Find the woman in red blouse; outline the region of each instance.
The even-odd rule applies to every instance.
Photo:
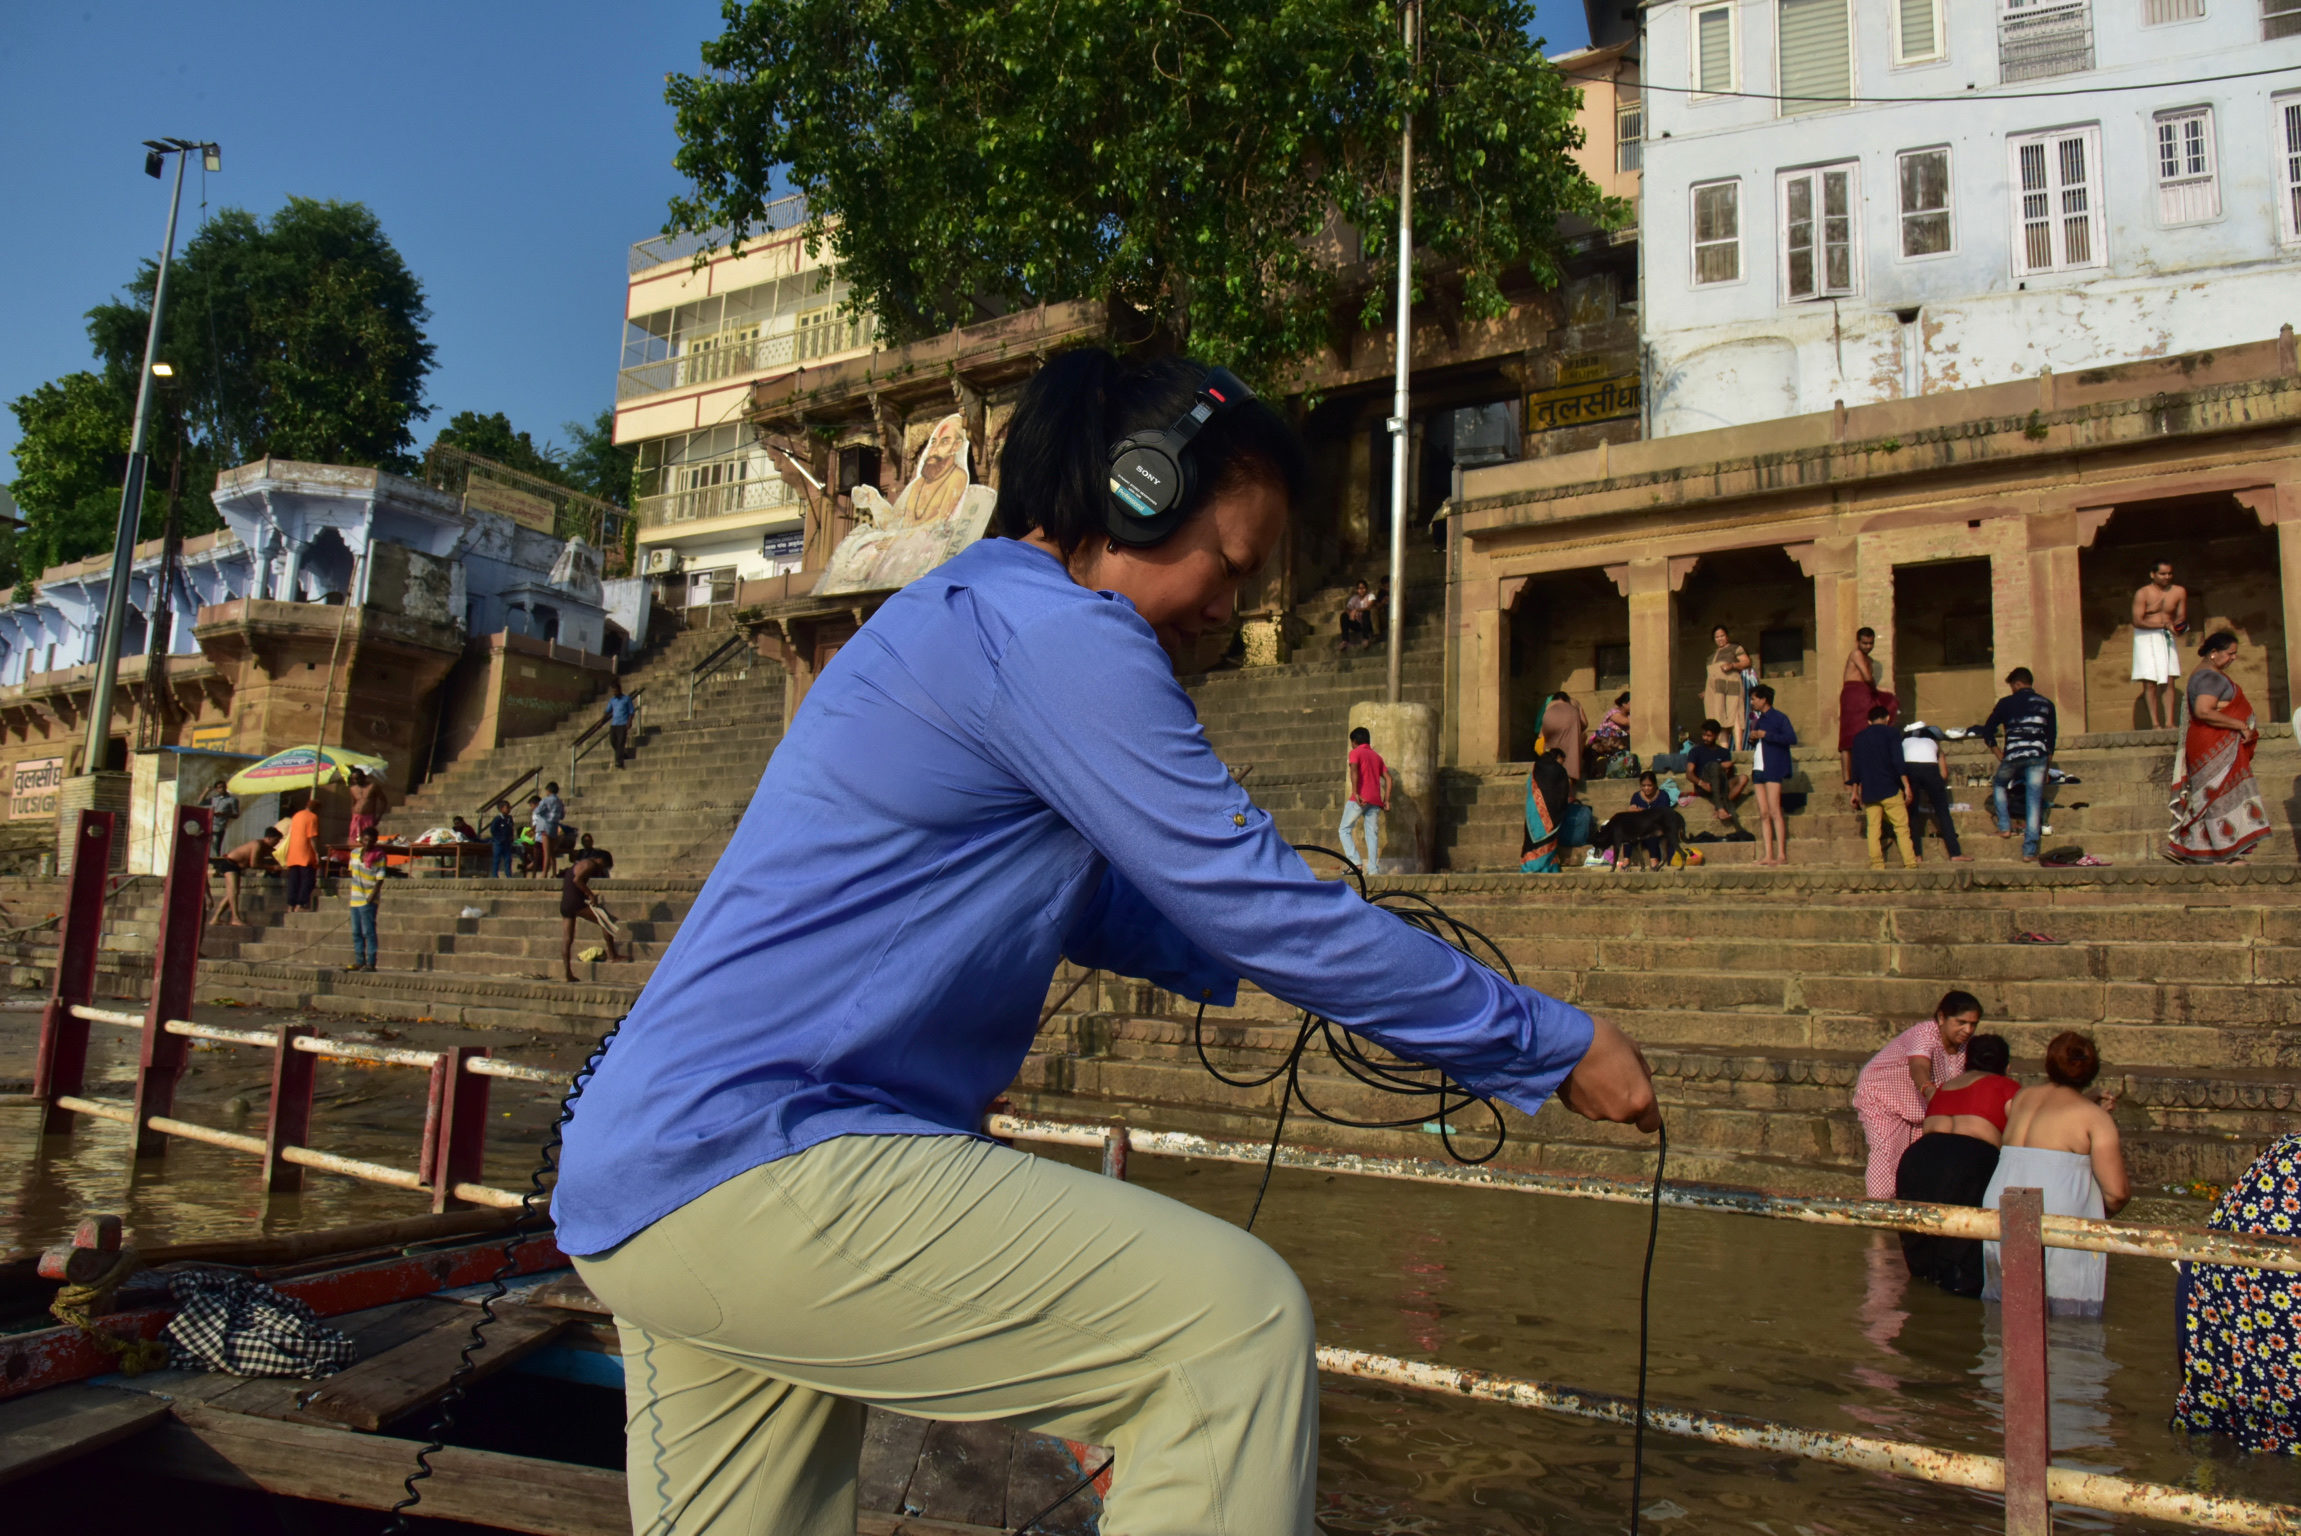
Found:
[[[2022,1086],[2005,1072],[2011,1060],[2007,1041],[1994,1034],[1974,1034],[1966,1045],[1963,1071],[1944,1082],[1927,1103],[1920,1136],[1903,1155],[1897,1169],[1895,1194],[1897,1199],[1980,1207],[1996,1165],[2009,1102]],[[1902,1244],[1909,1272],[1954,1294],[1979,1297],[1984,1279],[1982,1246],[1978,1240],[1903,1233]]]

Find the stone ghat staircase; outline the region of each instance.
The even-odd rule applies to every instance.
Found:
[[[601,717],[605,692],[548,732],[514,739],[490,751],[461,759],[391,811],[385,829],[410,836],[463,814],[484,831],[494,795],[532,767],[541,771],[512,793],[514,819],[526,825],[526,799],[546,782],[560,782],[569,822],[615,854],[618,874],[662,873],[698,877],[709,871],[757,784],[783,725],[783,676],[780,666],[742,650],[697,687],[692,720],[688,716],[688,674],[734,632],[716,629],[686,632],[624,678],[626,689],[641,692],[631,765],[618,773],[604,731],[591,738],[571,774],[569,750]]]
[[[2039,871],[2022,867],[1879,876],[1856,872],[1721,873],[1702,886],[1665,873],[1567,883],[1512,876],[1404,877],[1390,884],[1427,894],[1501,943],[1525,982],[1613,1019],[1639,1040],[1654,1066],[1672,1136],[1672,1176],[1858,1197],[1866,1147],[1848,1098],[1862,1061],[1956,986],[1982,998],[1988,1028],[2010,1039],[2017,1074],[2038,1078],[2044,1043],[2065,1028],[2091,1032],[2101,1050],[2137,1185],[2150,1194],[2194,1179],[2229,1180],[2275,1135],[2301,1126],[2301,872],[2288,865],[2235,870]],[[1012,1094],[1020,1112],[1128,1121],[1251,1140],[1271,1134],[1276,1090],[1236,1090],[1212,1082],[1191,1051],[1189,1008],[1146,985],[1100,981],[1047,1024]],[[1506,1163],[1634,1177],[1651,1170],[1650,1142],[1584,1122],[1551,1105],[1531,1124],[1513,1111]],[[1294,1040],[1294,1012],[1263,993],[1208,1021],[1217,1063],[1234,1077],[1275,1067]],[[1437,1136],[1419,1132],[1353,1133],[1295,1118],[1288,1135],[1309,1143],[1439,1158]],[[1401,1110],[1351,1085],[1314,1053],[1305,1072],[1319,1102],[1371,1119]],[[2023,930],[2063,941],[2048,947],[2014,942]]]
[[[2073,846],[2115,865],[2162,865],[2174,736],[2170,731],[2075,737],[2056,755],[2055,764],[2080,782],[2049,787],[2043,852]],[[1442,844],[1454,870],[1516,870],[1520,858],[1526,764],[1449,773],[1442,787]],[[1791,866],[1866,867],[1863,819],[1849,808],[1833,751],[1800,749],[1800,770],[1787,787],[1810,795],[1804,810],[1787,816]],[[1971,808],[1953,814],[1964,851],[1984,865],[2018,864],[2021,843],[1997,837],[1988,784],[1995,760],[1977,744],[1951,743],[1944,757],[1953,799]],[[2254,862],[2290,862],[2296,857],[2295,827],[2301,824],[2301,756],[2288,725],[2265,729],[2253,766],[2276,830],[2249,858]],[[1598,821],[1627,807],[1636,781],[1591,780],[1583,793]],[[1753,865],[1759,853],[1755,842],[1699,845],[1708,867]],[[1682,803],[1689,832],[1730,830],[1715,823],[1707,802]],[[1929,826],[1923,850],[1930,867],[1962,868],[1948,863]],[[1741,801],[1736,825],[1755,833],[1757,823],[1754,798]],[[2008,799],[2018,821],[2023,801],[2018,789]],[[1888,868],[1899,869],[1899,853],[1887,848]]]

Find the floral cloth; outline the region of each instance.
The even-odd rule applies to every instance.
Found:
[[[2255,743],[2243,740],[2242,733],[2191,717],[2176,757],[2171,788],[2171,827],[2166,848],[2167,857],[2176,862],[2196,864],[2224,863],[2244,855],[2271,833],[2267,809],[2258,790],[2252,767]],[[2250,722],[2254,715],[2242,690],[2231,684],[2230,696],[2220,702],[2227,715]]]
[[[2184,1263],[2180,1296],[2184,1375],[2171,1420],[2175,1428],[2230,1434],[2245,1450],[2301,1456],[2301,1274],[2233,1266]],[[2288,1134],[2272,1144],[2224,1196],[2207,1223],[2215,1230],[2286,1237],[2301,1234],[2301,1134]]]
[[[1864,1065],[1852,1096],[1869,1148],[1865,1186],[1868,1199],[1894,1199],[1896,1176],[1902,1156],[1917,1141],[1927,1109],[1906,1066],[1909,1060],[1923,1057],[1931,1063],[1932,1081],[1937,1087],[1965,1070],[1965,1048],[1951,1049],[1943,1042],[1938,1021],[1929,1017],[1899,1034]]]

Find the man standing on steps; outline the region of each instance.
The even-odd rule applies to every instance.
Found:
[[[223,892],[209,918],[211,928],[227,919],[236,926],[245,924],[238,903],[243,875],[267,868],[278,868],[274,855],[282,840],[278,828],[266,828],[261,836],[210,860],[210,874],[223,876]]]
[[[555,872],[558,853],[558,833],[565,816],[565,808],[556,782],[547,782],[543,795],[537,798],[531,809],[530,824],[536,836],[539,862],[538,875],[548,878]]]
[[[1894,695],[1876,687],[1874,652],[1876,637],[1874,629],[1864,626],[1857,631],[1855,648],[1847,657],[1842,680],[1840,704],[1839,745],[1844,778],[1849,786],[1853,783],[1854,773],[1851,749],[1853,738],[1866,727],[1872,707],[1881,704],[1887,708],[1889,721],[1897,705]],[[1859,798],[1856,794],[1854,807],[1859,808]]]
[[[2022,860],[2033,864],[2038,857],[2044,817],[2044,798],[2050,760],[2057,744],[2057,717],[2054,703],[2034,690],[2032,672],[2019,666],[2006,675],[2010,693],[2000,699],[1982,728],[1981,738],[2000,759],[1992,781],[1992,795],[2000,839],[2012,837],[2007,790],[2018,779],[2025,785],[2027,818],[2023,835]],[[1997,738],[2002,728],[2005,743],[2000,749]]]
[[[605,706],[605,715],[616,770],[623,770],[629,753],[629,738],[636,712],[636,698],[624,693],[620,678],[611,680],[609,697]]]
[[[488,824],[487,833],[492,855],[491,878],[504,878],[510,876],[513,871],[516,854],[517,828],[511,813],[511,802],[507,799],[498,801],[495,815]]]
[[[598,926],[605,941],[609,960],[618,963],[626,962],[631,956],[618,951],[612,917],[590,887],[591,879],[605,876],[606,865],[597,849],[578,854],[563,876],[560,910],[563,921],[563,969],[565,980],[571,983],[580,982],[572,967],[577,920],[584,917]]]
[[[1372,749],[1370,732],[1365,726],[1352,729],[1346,768],[1348,798],[1340,821],[1339,835],[1345,855],[1358,864],[1367,876],[1379,875],[1382,816],[1387,808],[1390,791],[1390,776],[1384,760]],[[1362,825],[1365,829],[1366,856],[1361,861],[1354,832]]]
[[[391,807],[381,782],[374,780],[362,769],[352,768],[349,777],[351,812],[347,836],[349,842],[357,848],[365,832],[378,829],[382,817]]]
[[[204,803],[211,813],[211,860],[227,858],[229,824],[240,816],[242,808],[239,798],[231,792],[225,782],[220,781],[208,791]]]
[[[1887,722],[1891,712],[1884,704],[1873,704],[1868,712],[1868,724],[1852,739],[1851,754],[1855,803],[1864,816],[1869,868],[1876,872],[1885,869],[1882,841],[1883,826],[1890,825],[1896,838],[1903,867],[1915,869],[1919,863],[1912,834],[1909,807],[1911,797],[1900,734]]]
[[[319,817],[308,798],[289,818],[284,851],[280,860],[286,871],[286,905],[288,910],[317,910],[316,892],[319,857],[318,841],[320,833]]]
[[[347,867],[348,903],[351,921],[354,962],[345,968],[347,972],[375,972],[379,953],[377,922],[381,886],[386,874],[386,860],[377,843],[377,830],[371,825],[364,828]]]
[[[2173,582],[2174,568],[2168,559],[2154,563],[2148,580],[2134,594],[2132,615],[2134,629],[2132,679],[2141,684],[2141,694],[2153,729],[2172,729],[2177,723],[2168,685],[2181,676],[2177,637],[2186,627],[2187,591]]]

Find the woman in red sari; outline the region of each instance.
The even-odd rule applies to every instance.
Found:
[[[2251,765],[2259,732],[2251,705],[2227,671],[2239,647],[2236,635],[2223,629],[2206,637],[2199,647],[2199,666],[2187,686],[2188,722],[2174,768],[2171,799],[2172,824],[2166,852],[2173,861],[2195,864],[2238,862],[2271,831],[2267,810],[2255,782]]]

